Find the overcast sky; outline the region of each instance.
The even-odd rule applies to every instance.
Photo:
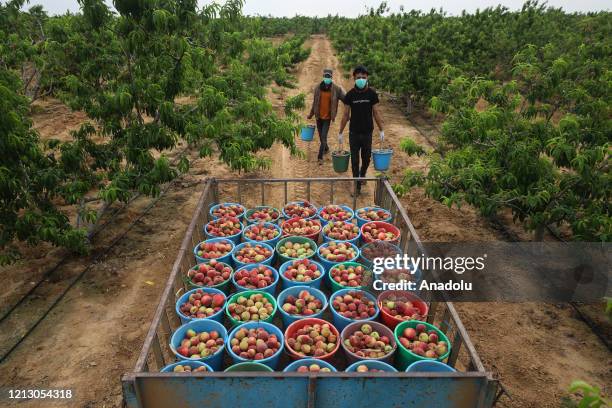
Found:
[[[244,14],[254,15],[293,16],[297,14],[311,16],[324,16],[328,14],[352,17],[363,14],[368,7],[376,7],[380,4],[381,0],[303,0],[299,1],[259,0],[246,0]],[[432,8],[442,8],[452,14],[458,14],[464,9],[471,12],[479,8],[501,4],[512,9],[519,9],[524,0],[431,0],[411,1],[389,0],[388,3],[392,11],[398,11],[402,4],[406,10],[417,9],[428,11]],[[567,11],[597,11],[610,9],[610,0],[549,0],[548,4],[555,7],[562,7]],[[78,4],[76,0],[30,0],[30,5],[37,4],[42,4],[49,13],[60,14],[68,10],[74,12],[78,11]],[[211,1],[199,0],[200,5],[212,2]],[[107,4],[112,4],[112,0],[106,0]]]

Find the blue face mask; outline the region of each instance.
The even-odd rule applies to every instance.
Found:
[[[359,78],[355,80],[356,87],[360,89],[364,89],[367,84],[367,79],[363,78]]]
[[[323,81],[325,85],[330,85],[332,82],[332,78],[324,78]]]

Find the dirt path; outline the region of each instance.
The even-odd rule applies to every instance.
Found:
[[[184,178],[174,183],[167,194],[109,255],[103,258],[68,294],[53,311],[0,367],[0,387],[39,388],[71,388],[76,397],[68,403],[28,401],[13,405],[24,407],[55,406],[84,407],[119,407],[121,399],[120,375],[133,367],[185,230],[189,222],[201,189],[197,181],[208,175],[225,177],[238,176],[219,163],[197,160]],[[581,378],[601,386],[606,386],[604,379],[610,374],[610,355],[568,308],[537,304],[502,305],[496,304],[461,304],[458,308],[476,346],[487,367],[498,373],[514,398],[504,406],[523,407],[556,407],[563,391],[573,378]],[[430,241],[464,240],[472,241],[501,239],[472,209],[452,210],[428,199],[417,189],[402,200],[421,237]],[[324,66],[335,69],[335,79],[348,88],[350,83],[344,80],[330,43],[325,37],[315,36],[308,44],[313,48],[310,58],[298,66],[295,73],[298,86],[295,90],[268,93],[273,105],[280,109],[286,96],[307,92],[309,105],[312,88],[319,82]],[[322,166],[316,165],[317,143],[299,143],[306,156],[304,160],[291,157],[282,146],[275,146],[266,155],[273,160],[270,170],[250,174],[245,177],[319,177],[334,176],[329,155]],[[399,108],[383,97],[382,106],[389,146],[398,151],[400,138],[409,136],[424,144],[416,130],[409,125]],[[399,180],[403,168],[425,168],[424,159],[410,159],[396,152],[390,177],[395,181]],[[327,203],[329,193],[324,189],[315,189],[311,192],[314,203]],[[65,134],[78,118],[70,115],[64,128],[53,127],[53,132]],[[330,148],[336,148],[337,122],[330,129]],[[278,192],[269,192],[269,200],[279,206],[283,196]],[[136,216],[130,212],[117,222],[125,226]],[[336,202],[349,202],[348,185]],[[305,197],[305,185],[291,193]],[[49,121],[41,121],[40,130],[50,129]],[[370,204],[362,197],[357,205]],[[0,400],[0,405],[12,405]]]

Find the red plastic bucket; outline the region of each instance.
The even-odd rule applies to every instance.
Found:
[[[383,228],[388,231],[393,233],[396,238],[392,240],[385,239],[381,241],[390,242],[395,244],[399,244],[400,231],[397,227],[389,223],[380,221],[373,221],[364,224],[361,226],[362,240],[365,244],[366,243],[372,242],[380,239],[374,239],[366,237],[365,231],[370,227]]]
[[[377,304],[380,310],[380,315],[384,324],[391,329],[393,329],[400,323],[407,320],[398,318],[390,314],[383,309],[383,301],[388,299],[392,295],[402,298],[413,303],[413,306],[417,308],[422,318],[416,320],[425,320],[428,313],[428,304],[416,295],[408,291],[396,290],[388,290],[380,293],[377,299]]]
[[[333,324],[325,320],[314,318],[304,318],[296,321],[289,325],[285,331],[285,350],[293,360],[308,358],[315,358],[329,362],[339,349],[341,340],[339,332]],[[324,355],[316,357],[312,356],[306,356],[295,351],[289,346],[288,339],[292,338],[296,333],[300,329],[307,325],[313,325],[316,324],[329,324],[332,334],[336,335],[336,347],[330,352]]]

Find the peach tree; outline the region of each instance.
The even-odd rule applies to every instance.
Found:
[[[80,0],[81,14],[52,19],[47,26],[45,42],[45,63],[54,74],[54,94],[73,109],[85,112],[88,120],[72,133],[72,140],[62,141],[53,138],[42,144],[27,118],[29,100],[24,97],[14,67],[6,67],[2,73],[3,111],[3,152],[16,161],[2,163],[0,180],[3,197],[0,239],[2,262],[10,262],[18,256],[16,240],[34,243],[45,241],[81,252],[87,249],[85,229],[75,227],[58,208],[58,204],[77,205],[80,220],[92,223],[115,201],[127,201],[136,194],[158,195],[161,185],[189,169],[188,150],[197,150],[201,157],[216,155],[234,171],[249,171],[268,166],[270,162],[256,154],[279,141],[297,154],[294,139],[297,124],[294,116],[279,117],[265,98],[265,87],[295,61],[304,57],[300,40],[282,48],[267,43],[262,46],[275,57],[258,64],[254,62],[247,45],[255,41],[242,32],[241,0],[230,0],[221,5],[213,3],[199,10],[195,1],[185,0],[115,0],[116,16],[102,0]],[[97,200],[104,202],[96,208],[92,203]],[[176,153],[173,161],[166,153]],[[188,148],[179,150],[179,142]]]
[[[65,180],[65,173],[57,161],[46,153],[37,133],[33,130],[31,121],[27,119],[30,103],[29,99],[22,95],[22,83],[19,77],[12,71],[0,66],[0,151],[2,151],[2,163],[0,163],[0,248],[0,264],[10,263],[19,257],[18,247],[13,244],[15,240],[25,241],[33,245],[45,241],[81,252],[86,250],[85,231],[73,228],[67,216],[56,208],[55,200],[63,194],[62,184]]]
[[[609,150],[612,131],[610,93],[612,79],[609,62],[604,56],[605,46],[583,46],[572,54],[562,54],[554,47],[537,48],[530,46],[514,57],[513,81],[503,82],[480,78],[452,77],[443,92],[432,100],[432,109],[448,114],[442,128],[441,143],[444,154],[431,154],[429,170],[425,173],[407,171],[399,191],[414,185],[422,185],[430,196],[450,206],[464,202],[471,204],[484,215],[492,216],[507,208],[527,229],[536,231],[536,239],[541,239],[545,227],[553,225],[569,228],[573,239],[588,241],[609,241],[612,237],[612,222],[610,216],[610,173]],[[415,153],[409,143],[403,147],[410,155]]]

